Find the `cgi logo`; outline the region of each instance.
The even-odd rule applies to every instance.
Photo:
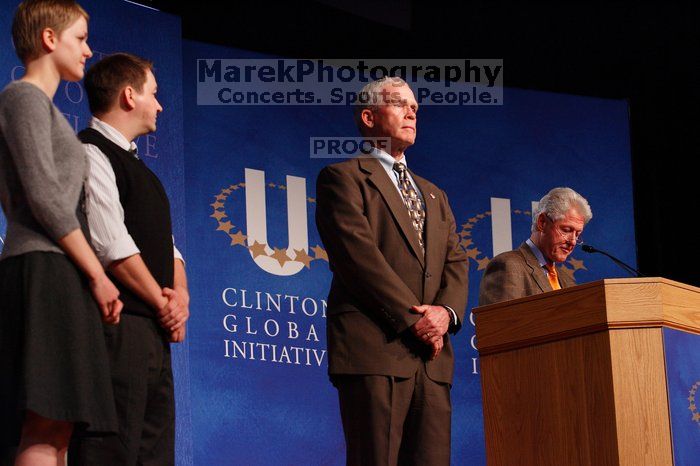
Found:
[[[281,276],[295,275],[305,268],[309,268],[312,261],[317,260],[328,261],[325,250],[319,245],[309,249],[308,238],[308,227],[307,204],[316,202],[314,198],[307,197],[305,178],[287,175],[285,184],[266,183],[264,171],[245,168],[245,182],[230,185],[219,192],[211,206],[214,212],[209,216],[217,220],[217,231],[222,231],[230,237],[232,246],[239,246],[247,248],[256,266],[271,274]],[[280,191],[286,191],[287,199],[287,229],[288,243],[286,247],[280,248],[270,245],[268,241],[267,224],[268,215],[265,195],[268,190],[276,194]],[[245,194],[245,212],[246,232],[232,224],[229,215],[233,210],[233,197],[242,190]],[[310,249],[314,256],[309,255]]]
[[[256,265],[270,274],[281,276],[291,276],[311,267],[313,261],[328,261],[327,253],[319,243],[309,248],[308,219],[308,204],[315,204],[316,199],[307,196],[306,179],[301,177],[286,175],[284,185],[266,181],[264,171],[245,168],[245,181],[230,185],[224,188],[215,196],[210,217],[216,220],[216,231],[223,231],[230,239],[230,246],[246,248]],[[456,228],[460,240],[459,245],[465,252],[478,271],[484,270],[491,258],[499,253],[513,249],[512,222],[514,218],[519,222],[525,222],[529,229],[533,211],[538,207],[536,202],[530,203],[531,210],[511,210],[510,199],[490,198],[490,210],[473,216]],[[276,247],[268,242],[268,212],[266,200],[266,192],[278,195],[286,193],[287,247]],[[240,209],[243,203],[242,194],[245,198],[245,212],[246,232],[232,223],[230,214]],[[561,271],[572,275],[579,270],[586,270],[583,262],[571,256]],[[492,255],[487,254],[489,239]],[[481,224],[487,222],[490,217],[490,226]],[[454,210],[459,211],[458,206],[453,204]],[[236,217],[242,221],[242,214]],[[274,211],[277,216],[284,215]]]

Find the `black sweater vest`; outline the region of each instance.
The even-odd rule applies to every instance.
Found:
[[[174,265],[170,207],[166,192],[156,175],[146,166],[144,162],[108,139],[95,129],[87,128],[80,132],[78,136],[82,142],[94,145],[108,157],[115,174],[121,204],[124,210],[126,228],[134,240],[147,267],[161,287],[173,287]],[[124,304],[124,313],[155,318],[155,310],[135,294],[113,278],[120,291],[120,298]]]

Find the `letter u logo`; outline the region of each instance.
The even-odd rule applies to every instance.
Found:
[[[251,251],[251,257],[260,268],[271,274],[282,276],[290,276],[299,272],[304,268],[304,264],[294,260],[298,254],[294,251],[303,251],[308,254],[308,233],[306,195],[306,182],[304,178],[287,175],[286,180],[288,231],[289,242],[286,249],[271,248],[266,245],[266,255],[254,255]],[[258,243],[267,245],[267,220],[265,188],[265,171],[245,168],[246,218],[248,244]]]

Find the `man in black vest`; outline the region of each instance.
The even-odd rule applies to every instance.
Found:
[[[93,118],[89,127],[79,134],[90,159],[91,168],[87,210],[93,245],[97,255],[119,288],[124,307],[119,325],[104,327],[120,426],[118,435],[98,438],[76,437],[69,451],[69,463],[75,465],[174,465],[174,442],[175,420],[173,383],[169,342],[183,342],[188,311],[189,297],[183,260],[173,242],[169,201],[160,181],[138,156],[134,138],[156,131],[156,118],[163,109],[156,98],[157,86],[151,62],[129,54],[119,53],[107,57],[91,67],[85,77],[85,86]]]

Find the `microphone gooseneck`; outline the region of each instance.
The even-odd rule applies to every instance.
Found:
[[[645,277],[639,271],[628,265],[619,259],[604,251],[587,244],[583,244],[581,247],[584,252],[591,253],[600,253],[604,255],[609,258],[619,266],[629,273],[633,274],[637,277]]]

